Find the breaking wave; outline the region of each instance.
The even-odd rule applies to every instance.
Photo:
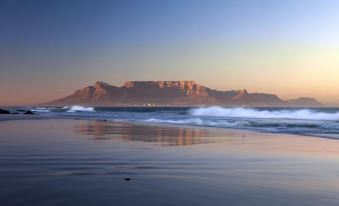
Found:
[[[218,121],[206,120],[198,118],[185,119],[179,120],[159,119],[155,118],[152,118],[145,120],[145,122],[158,123],[178,124],[187,125],[206,126],[217,127],[234,127],[249,126],[250,123],[246,121],[237,121],[233,122],[225,120]]]
[[[217,117],[240,118],[249,118],[272,119],[288,119],[311,120],[330,120],[334,121],[339,120],[339,112],[320,112],[309,109],[301,109],[295,110],[289,109],[277,110],[271,111],[273,110],[263,110],[243,108],[227,108],[219,107],[213,106],[215,107],[196,108],[189,110],[189,114],[195,116],[204,116]]]
[[[73,106],[71,106],[67,112],[93,112],[95,111],[93,107],[86,107],[75,105]],[[66,108],[65,106],[64,108]]]
[[[48,108],[41,107],[37,107],[33,109],[30,109],[31,111],[36,112],[41,112],[46,113],[52,111]]]
[[[227,108],[215,106],[214,107],[194,108],[190,109],[184,108],[122,108],[86,107],[77,105],[62,107],[37,107],[32,111],[45,115],[51,116],[51,115],[71,117],[86,119],[104,119],[108,121],[116,121],[139,122],[157,124],[166,124],[224,128],[240,129],[251,130],[260,132],[279,133],[286,133],[337,138],[339,139],[339,108],[322,108],[314,109],[310,108],[306,109],[286,108]]]

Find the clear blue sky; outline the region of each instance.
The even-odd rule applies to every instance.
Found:
[[[291,0],[277,1],[235,0],[231,1],[205,0],[155,0],[115,1],[29,0],[5,0],[0,2],[0,67],[1,71],[0,82],[0,104],[22,104],[43,102],[66,95],[77,89],[99,80],[119,85],[126,80],[180,80],[191,79],[213,88],[225,90],[246,88],[251,91],[275,93],[285,98],[300,96],[313,96],[331,104],[339,103],[339,15],[339,0]]]

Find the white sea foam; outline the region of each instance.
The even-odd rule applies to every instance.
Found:
[[[199,118],[187,119],[177,120],[163,119],[151,118],[144,121],[148,122],[161,123],[180,124],[191,124],[202,125],[203,123],[203,121]]]
[[[285,109],[287,110],[277,110],[273,111],[265,110],[261,110],[245,108],[226,108],[214,106],[213,107],[199,108],[190,109],[189,113],[194,116],[201,116],[220,117],[243,118],[251,118],[274,119],[289,119],[312,120],[339,120],[339,112],[334,113],[326,112],[318,112],[313,110],[307,109],[291,110]]]
[[[77,105],[73,105],[75,106],[71,106],[67,112],[93,112],[95,111],[93,107],[85,107]]]
[[[33,109],[31,109],[31,111],[36,112],[50,112],[50,109],[42,107],[37,107]]]
[[[220,127],[236,127],[247,126],[250,124],[246,121],[242,121],[230,122],[226,120],[214,121],[209,120],[205,120],[198,118],[184,119],[180,120],[160,119],[155,118],[152,118],[145,120],[145,122],[158,123],[178,124],[189,125],[205,126]]]

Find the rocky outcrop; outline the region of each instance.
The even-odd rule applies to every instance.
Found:
[[[30,110],[28,110],[25,112],[23,113],[25,114],[28,115],[26,114],[31,115],[36,114],[34,113]]]
[[[0,114],[10,114],[10,111],[2,109],[0,109]]]
[[[79,90],[69,96],[44,104],[57,106],[62,105],[75,105],[108,106],[188,106],[211,105],[234,106],[254,106],[259,107],[270,106],[274,107],[275,106],[319,106],[322,104],[311,98],[302,98],[295,100],[284,101],[274,94],[256,93],[249,93],[246,89],[240,90],[223,91],[213,90],[207,87],[198,84],[194,81],[128,81],[121,87],[114,86],[104,82],[96,82],[94,86],[89,86]]]
[[[206,91],[207,88],[203,86],[196,84],[195,81],[127,81],[123,87],[124,88],[128,89],[149,90],[162,92],[165,91],[165,92],[169,90],[177,92],[178,94],[195,95],[209,95]]]

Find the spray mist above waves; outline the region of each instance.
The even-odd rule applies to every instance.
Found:
[[[339,112],[332,113],[330,112],[320,112],[309,109],[287,110],[289,109],[279,110],[261,110],[245,108],[226,108],[214,106],[215,107],[196,108],[189,110],[189,114],[193,116],[201,116],[235,118],[247,118],[270,119],[279,119],[314,120],[330,120],[334,121],[339,120]]]
[[[67,106],[62,108],[64,109],[68,109],[67,113],[68,112],[95,112],[94,107],[86,107],[75,105],[70,107]]]
[[[73,113],[78,112],[95,112],[95,111],[94,107],[85,107],[78,105],[74,105],[72,106],[66,106],[59,108],[61,107],[36,107],[32,109],[30,109],[31,111],[41,113],[61,112]]]

